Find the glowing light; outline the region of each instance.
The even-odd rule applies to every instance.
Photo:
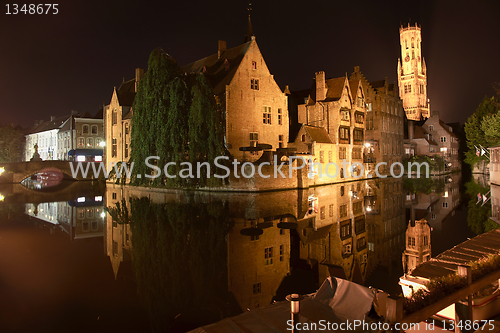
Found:
[[[367,142],[367,143],[364,144],[365,147],[368,148],[372,145],[371,144]]]
[[[95,156],[95,161],[97,162],[101,162],[102,160],[102,156],[98,155],[99,156]]]
[[[448,191],[445,191],[444,193],[444,197],[447,198],[448,196]]]
[[[5,168],[4,167],[0,167],[0,176],[5,170]]]
[[[106,217],[106,213],[104,212],[102,212],[101,215],[102,218],[105,218]]]
[[[86,160],[85,156],[81,155],[78,155],[77,157],[77,161],[80,162],[84,162]]]
[[[97,201],[102,201],[102,196],[95,196],[94,200]]]
[[[85,197],[79,197],[77,200],[78,203],[82,203],[85,202]]]
[[[0,201],[3,201],[5,198],[1,193],[0,196]]]
[[[373,209],[372,208],[368,206],[366,210],[369,212]]]
[[[104,147],[106,145],[105,141],[101,141],[99,145],[102,147]]]

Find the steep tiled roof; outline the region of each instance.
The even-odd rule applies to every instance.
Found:
[[[225,86],[230,83],[243,58],[252,42],[253,41],[248,42],[224,51],[219,58],[217,53],[189,64],[182,67],[181,70],[187,73],[197,73],[204,72],[206,76],[209,80],[214,90],[214,94],[218,95],[225,91]]]
[[[355,96],[357,95],[357,90],[360,83],[360,80],[358,79],[349,79],[349,84],[351,92],[351,95],[352,93],[354,97]]]
[[[70,116],[65,116],[54,119],[53,121],[46,121],[36,127],[31,131],[28,133],[31,134],[38,133],[51,130],[60,128],[67,120]]]
[[[437,147],[437,143],[432,140],[430,140],[427,138],[428,134],[425,129],[420,126],[416,125],[414,127],[414,139],[425,139],[428,143],[430,145],[436,145]]]
[[[326,84],[328,89],[326,99],[327,101],[338,100],[339,100],[342,95],[342,93],[344,86],[346,78],[344,77],[340,77],[336,78],[327,79]]]
[[[307,125],[303,125],[304,128],[311,139],[311,140],[316,142],[319,143],[332,143],[332,142],[328,134],[324,128],[320,127],[316,127]]]
[[[448,129],[451,127],[443,122],[444,121],[439,120],[439,123],[444,130],[451,136],[457,137],[457,135],[452,132]]]
[[[122,106],[132,106],[133,102],[135,98],[135,78],[128,81],[123,82],[117,90],[117,95],[119,103]]]

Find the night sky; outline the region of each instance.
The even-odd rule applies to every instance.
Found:
[[[247,22],[247,0],[202,1],[168,1],[147,4],[137,1],[90,1],[59,2],[57,15],[6,14],[7,6],[2,4],[0,20],[1,49],[0,64],[1,123],[14,123],[24,127],[31,126],[36,118],[48,120],[51,115],[58,116],[69,115],[72,110],[94,114],[105,104],[109,104],[114,86],[132,78],[136,67],[146,68],[149,55],[154,48],[161,47],[183,65],[217,52],[217,40],[226,40],[229,48],[243,43]],[[350,75],[357,64],[370,82],[387,77],[391,83],[397,80],[397,61],[400,56],[399,25],[417,22],[422,28],[422,48],[428,71],[428,96],[431,100],[431,110],[439,110],[442,119],[447,122],[464,121],[476,108],[484,96],[495,94],[491,84],[500,81],[500,2],[496,0],[486,1],[309,1],[253,0],[251,13],[254,34],[269,68],[282,90],[286,84],[296,90],[310,87],[315,71],[324,70],[327,77]]]

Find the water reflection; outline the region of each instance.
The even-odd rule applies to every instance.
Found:
[[[25,204],[25,214],[59,228],[70,236],[70,240],[98,237],[103,237],[104,231],[103,199],[102,195],[88,197],[79,197],[75,200],[60,202],[54,202],[32,203]]]
[[[431,237],[445,230],[460,201],[460,175],[449,175],[441,178],[408,180],[390,178],[356,181],[301,190],[255,193],[219,193],[167,191],[107,184],[105,191],[87,183],[73,184],[57,192],[36,192],[30,189],[14,187],[6,192],[6,202],[20,202],[32,197],[31,203],[24,205],[24,213],[68,234],[72,240],[104,237],[104,251],[110,260],[114,278],[119,281],[133,281],[140,299],[149,314],[151,329],[155,331],[184,331],[253,309],[266,306],[288,294],[313,292],[330,275],[382,289],[394,294],[400,294],[399,277],[431,257]]]
[[[194,193],[175,191],[163,192],[108,184],[105,203],[109,208],[106,224],[106,248],[116,278],[120,278],[122,265],[131,262],[137,281],[139,293],[150,313],[153,326],[158,330],[167,328],[180,331],[206,324],[243,311],[268,305],[274,300],[282,300],[284,295],[302,289],[311,292],[330,275],[364,283],[380,264],[389,268],[400,261],[404,249],[405,217],[405,204],[402,179],[387,179],[350,182],[301,190],[260,193]],[[307,285],[304,275],[312,277],[313,284]]]

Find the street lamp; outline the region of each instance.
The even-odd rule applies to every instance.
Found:
[[[4,167],[0,167],[0,176],[5,170],[5,168]]]
[[[287,296],[286,295],[286,300],[290,302],[291,310],[290,309],[292,321],[292,333],[295,331],[295,325],[298,321],[300,309],[300,302],[303,298],[304,297],[298,294],[291,294]]]

